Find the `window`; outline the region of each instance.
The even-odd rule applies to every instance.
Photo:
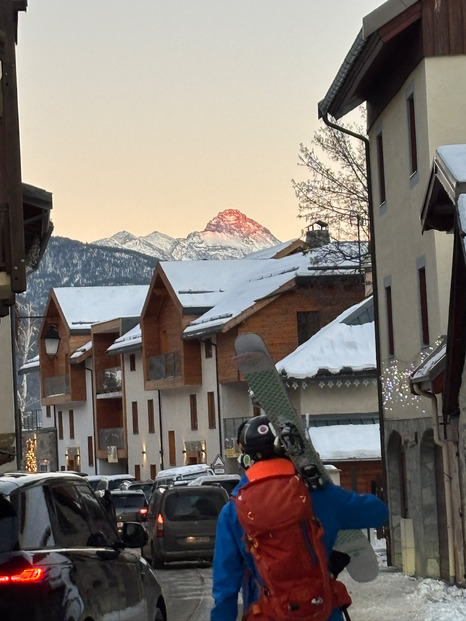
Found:
[[[138,406],[137,402],[132,402],[132,430],[135,435],[139,434],[138,413]]]
[[[197,430],[198,428],[198,423],[197,402],[197,398],[195,394],[191,394],[190,396],[189,394],[190,402],[190,412],[191,426],[191,430]]]
[[[308,340],[320,330],[320,322],[319,311],[297,311],[297,318],[298,344],[299,346]]]
[[[44,487],[41,485],[36,485],[13,492],[10,499],[17,516],[22,516],[18,523],[18,530],[19,542],[14,541],[13,546],[20,546],[24,549],[45,548],[53,547],[55,542],[49,517],[49,513],[44,494]],[[9,540],[9,532],[4,530],[2,534],[2,544],[0,547],[3,550],[5,546],[4,542]],[[5,526],[2,519],[2,527]],[[14,547],[7,546],[14,550]],[[12,528],[11,536],[14,532]]]
[[[154,480],[156,478],[156,474],[157,470],[156,469],[156,465],[154,464],[150,464],[150,478]]]
[[[410,175],[414,174],[418,168],[417,154],[416,131],[415,116],[414,95],[412,94],[407,98],[408,118],[409,148],[410,148]]]
[[[205,354],[205,358],[212,358],[212,340],[209,338],[207,338],[204,342]]]
[[[379,133],[376,138],[377,152],[378,175],[379,179],[379,194],[380,204],[386,203],[385,173],[384,170],[384,165],[383,142],[382,133]]]
[[[426,276],[425,267],[418,268],[419,295],[421,320],[422,342],[423,345],[429,345],[429,325],[428,316],[427,293]]]
[[[75,438],[74,419],[74,412],[73,410],[69,410],[69,434],[70,439],[74,439]]]
[[[136,357],[134,353],[129,355],[129,359],[130,371],[135,371],[136,369]]]
[[[93,444],[93,440],[92,436],[88,436],[87,439],[88,461],[88,465],[90,466],[94,466],[94,457]]]
[[[51,417],[51,407],[52,406],[48,405],[46,407],[46,417],[49,418]]]
[[[148,409],[148,433],[153,434],[155,433],[155,420],[154,407],[154,403],[152,399],[151,399],[147,401]]]
[[[176,459],[175,438],[175,431],[173,430],[169,430],[168,433],[169,455],[169,464],[172,465],[176,465]]]
[[[208,424],[210,430],[216,428],[215,405],[215,396],[214,392],[207,392],[208,418]]]
[[[64,436],[63,431],[63,418],[62,411],[58,411],[58,439],[63,440]]]
[[[387,324],[388,346],[388,352],[390,356],[394,356],[394,334],[393,321],[392,298],[392,291],[391,286],[385,286],[386,298],[386,302]]]
[[[141,469],[140,465],[135,465],[134,468],[134,475],[136,480],[141,480]]]

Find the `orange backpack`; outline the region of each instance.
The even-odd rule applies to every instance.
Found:
[[[278,458],[255,463],[247,472],[250,481],[240,489],[235,500],[239,522],[245,531],[246,544],[253,557],[262,582],[259,599],[248,608],[243,617],[243,621],[327,621],[334,608],[345,608],[351,604],[351,599],[343,583],[336,580],[329,572],[327,557],[322,540],[323,528],[313,513],[310,494],[308,489],[290,461]]]

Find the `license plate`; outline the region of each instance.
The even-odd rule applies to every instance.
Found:
[[[187,544],[203,544],[208,543],[212,540],[209,536],[189,536],[185,538],[184,537],[182,541]]]

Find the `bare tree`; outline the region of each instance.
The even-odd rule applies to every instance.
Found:
[[[368,201],[368,189],[365,158],[365,147],[362,141],[326,125],[315,132],[311,142],[313,148],[300,144],[298,165],[307,168],[310,174],[309,180],[299,182],[293,179],[292,184],[299,202],[299,216],[311,224],[317,221],[323,221],[328,224],[331,237],[337,240],[369,240]],[[365,128],[361,122],[343,125],[352,132],[365,135]],[[365,111],[361,108],[361,115],[365,118]]]

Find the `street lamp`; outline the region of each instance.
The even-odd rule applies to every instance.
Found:
[[[51,324],[47,330],[44,337],[45,349],[47,355],[52,358],[56,356],[57,354],[60,341],[61,340],[57,328],[54,324]]]

